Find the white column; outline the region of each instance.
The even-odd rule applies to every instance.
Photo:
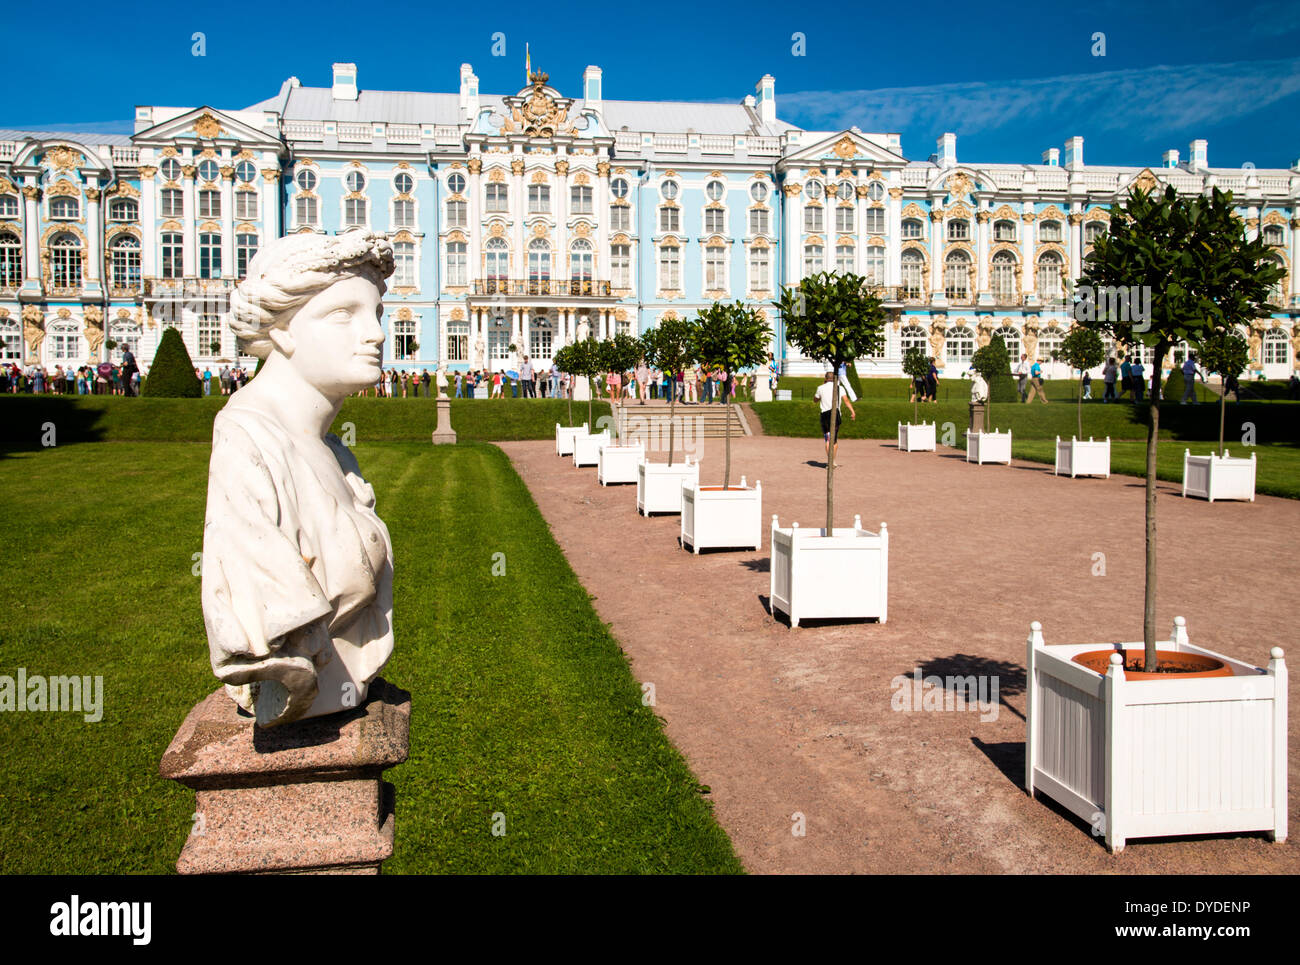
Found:
[[[197,242],[197,212],[194,176],[196,171],[192,164],[187,164],[182,167],[183,215],[183,246],[184,276],[194,277],[198,275]]]
[[[234,256],[234,218],[233,167],[227,166],[220,170],[221,224],[222,243],[221,248],[222,278],[235,278],[237,274]]]
[[[87,219],[86,224],[87,246],[87,262],[85,268],[85,287],[90,289],[100,284],[103,263],[102,230],[100,214],[100,190],[96,188],[87,188],[85,192],[87,199]]]
[[[1260,230],[1259,217],[1260,219],[1260,209],[1255,206],[1251,206],[1246,209],[1245,218],[1246,230],[1245,235],[1247,241],[1253,241],[1259,236]]]
[[[611,198],[609,189],[610,179],[610,167],[606,154],[606,148],[601,147],[599,151],[597,166],[597,180],[593,200],[593,213],[597,226],[597,234],[595,242],[597,249],[593,267],[593,281],[611,278],[610,261],[610,245],[608,216]]]
[[[141,270],[143,277],[157,277],[157,247],[159,240],[156,222],[156,205],[157,189],[154,177],[156,168],[141,166],[140,171],[140,185],[141,197],[140,201],[142,240],[141,252],[142,260]]]
[[[472,285],[472,279],[485,277],[482,250],[482,233],[483,229],[480,193],[481,169],[481,158],[474,156],[469,159],[467,181],[467,222],[469,271]],[[442,224],[443,211],[437,213],[437,223]]]
[[[530,312],[526,309],[522,309],[520,319],[520,330],[519,349],[518,353],[521,357],[525,355],[530,355]]]
[[[569,214],[569,179],[567,174],[560,175],[557,168],[554,184],[553,210],[555,215],[556,229],[554,237],[554,280],[569,279],[568,253],[569,235],[567,222]]]
[[[1293,217],[1290,221],[1290,246],[1291,250],[1290,263],[1291,267],[1289,282],[1290,293],[1293,299],[1300,297],[1300,217]]]
[[[35,177],[28,175],[28,184],[23,187],[24,205],[24,270],[26,278],[40,283],[41,275],[39,217],[38,207],[41,190],[35,183]]]
[[[790,190],[800,186],[787,184],[785,192],[785,222],[783,226],[783,247],[786,263],[784,275],[786,286],[793,286],[800,278],[800,258],[802,222],[802,188]]]
[[[279,180],[281,172],[274,167],[261,170],[263,181],[260,202],[262,206],[264,224],[266,229],[264,238],[260,239],[260,245],[264,246],[270,241],[279,237],[281,233],[281,210],[279,192]]]
[[[943,262],[944,240],[946,236],[946,220],[942,216],[936,221],[933,208],[931,214],[931,234],[930,241],[931,263],[931,294],[943,294]]]
[[[887,210],[887,224],[889,232],[887,249],[886,282],[888,286],[901,286],[901,188],[891,188],[888,193]]]
[[[980,296],[989,292],[989,238],[991,225],[988,211],[978,211],[977,216],[977,248],[976,252],[977,268],[977,292]]]
[[[1069,276],[1072,282],[1082,274],[1082,214],[1072,213],[1068,217],[1069,225]]]
[[[1022,221],[1022,286],[1021,290],[1022,296],[1035,292],[1036,274],[1036,265],[1034,256],[1035,246],[1036,220],[1032,219]],[[1033,205],[1026,203],[1026,215]]]
[[[519,174],[511,176],[513,183],[511,187],[509,208],[513,213],[512,231],[514,238],[513,246],[517,255],[516,270],[518,277],[526,279],[528,270],[528,254],[526,249],[525,222],[527,215],[527,206],[526,189],[524,181],[524,163],[522,158],[512,159],[512,166],[517,164]]]
[[[855,185],[854,210],[855,239],[854,252],[854,273],[861,275],[865,275],[866,250],[868,238],[866,227],[867,198],[857,193],[857,188],[861,185]]]

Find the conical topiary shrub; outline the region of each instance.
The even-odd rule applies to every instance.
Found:
[[[169,326],[165,329],[142,389],[142,395],[152,397],[199,398],[202,394],[201,384],[194,372],[194,366],[178,330]]]

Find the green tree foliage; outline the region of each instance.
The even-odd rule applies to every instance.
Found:
[[[607,371],[604,367],[605,359],[601,344],[592,337],[566,345],[565,363],[558,366],[573,377],[584,377],[588,379],[590,390],[590,380],[603,371]],[[593,400],[594,391],[588,391],[589,411],[588,430],[594,429]]]
[[[141,391],[142,395],[151,397],[198,398],[203,394],[201,384],[194,372],[194,366],[178,330],[173,327],[166,327]]]
[[[562,372],[571,373],[572,355],[572,345],[566,345],[555,351],[553,358],[553,364]],[[568,394],[568,426],[573,427],[572,404],[572,390]]]
[[[923,348],[913,346],[905,353],[902,364],[903,372],[913,380],[914,423],[919,422],[919,395],[915,387],[916,380],[924,380],[929,371],[929,358]]]
[[[671,388],[669,422],[669,465],[673,465],[673,456],[675,445],[675,406],[677,399],[675,376],[696,363],[694,325],[688,320],[671,318],[661,320],[657,326],[646,331],[641,337],[641,349],[648,365],[656,367],[669,376]]]
[[[1219,443],[1220,457],[1224,454],[1224,431],[1226,415],[1226,383],[1229,378],[1237,379],[1249,365],[1249,346],[1246,340],[1234,331],[1217,331],[1201,341],[1197,353],[1202,366],[1208,373],[1218,374],[1221,378]]]
[[[1011,381],[1009,352],[1001,335],[994,335],[988,344],[976,350],[972,356],[971,367],[982,376],[989,386],[989,398],[986,408],[986,417],[987,431],[992,430],[991,413],[991,403],[996,400],[1003,401],[1005,397],[1005,388],[995,394],[995,389],[1000,384],[1004,386],[1011,385],[1013,397],[1015,391]]]
[[[1160,397],[1160,376],[1167,353],[1180,341],[1198,345],[1216,332],[1233,330],[1275,310],[1268,300],[1284,271],[1270,260],[1263,238],[1248,241],[1230,195],[1215,188],[1210,196],[1179,197],[1171,186],[1162,195],[1138,191],[1112,214],[1109,231],[1095,240],[1080,287],[1087,288],[1097,311],[1080,312],[1076,305],[1076,316],[1084,325],[1121,342],[1140,341],[1154,350],[1147,444],[1146,501],[1146,574],[1144,624],[1146,670],[1156,669],[1156,477]],[[1147,317],[1134,319],[1130,302],[1098,296],[1121,289],[1149,297]]]
[[[783,288],[775,304],[783,316],[787,341],[798,346],[805,357],[826,363],[837,373],[840,365],[877,354],[884,346],[887,315],[879,299],[870,289],[867,279],[853,273],[822,272],[803,279],[798,288]],[[826,536],[833,534],[834,458],[827,458],[827,507]],[[833,412],[838,413],[840,379],[833,379]],[[837,421],[833,416],[831,423],[832,453],[837,437]]]
[[[1067,364],[1072,371],[1079,371],[1081,379],[1083,372],[1101,365],[1106,361],[1105,349],[1103,341],[1096,331],[1082,326],[1073,326],[1064,338],[1060,346],[1053,354],[1053,360]],[[1076,395],[1078,422],[1078,435],[1082,439],[1082,388],[1077,388]]]
[[[761,311],[737,301],[732,304],[716,302],[699,314],[692,331],[693,341],[693,355],[710,370],[721,369],[724,373],[723,391],[725,395],[735,372],[765,363],[771,331]],[[724,488],[729,487],[731,459],[730,440],[731,421],[728,417],[726,424],[725,447]]]

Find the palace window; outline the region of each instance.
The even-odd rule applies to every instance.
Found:
[[[50,361],[60,361],[76,359],[80,356],[81,341],[80,334],[75,324],[65,322],[52,325],[50,331]]]
[[[254,179],[256,172],[255,166],[252,161],[244,159],[237,162],[234,168],[234,172],[236,179],[243,183],[251,183]]]
[[[904,298],[920,298],[924,288],[924,258],[922,254],[914,249],[908,249],[901,254],[901,280]]]
[[[752,209],[749,213],[749,220],[750,236],[768,235],[770,231],[770,211],[766,209]]]
[[[450,362],[468,362],[468,350],[469,326],[467,321],[450,321],[446,324],[447,340],[446,360]]]
[[[178,218],[183,217],[183,192],[179,189],[171,188],[160,190],[160,213],[162,217]]]
[[[630,230],[630,206],[624,205],[612,205],[610,208],[610,229],[614,231],[626,231]]]
[[[108,205],[108,220],[116,222],[133,222],[138,220],[139,209],[138,202],[133,199],[115,199]],[[0,209],[0,216],[4,215],[4,211]],[[2,208],[2,199],[0,199],[0,208]]]
[[[241,280],[247,277],[249,264],[258,251],[258,237],[256,233],[245,232],[236,235],[235,249],[236,271],[236,279]]]
[[[486,186],[485,207],[487,212],[499,213],[508,211],[508,185],[501,183],[490,183]]]
[[[1039,296],[1045,300],[1058,300],[1063,296],[1062,261],[1061,257],[1057,252],[1049,251],[1044,253],[1038,258],[1036,285]]]
[[[591,186],[573,185],[571,189],[571,214],[583,214],[590,215],[593,211],[593,192]]]
[[[707,183],[705,191],[707,197],[709,201],[720,201],[724,197],[725,189],[721,181],[716,180],[712,180]]]
[[[1275,254],[1266,255],[1266,260],[1280,269],[1283,273],[1272,287],[1270,298],[1272,302],[1279,305],[1283,303],[1285,299],[1286,267],[1281,257]]]
[[[837,196],[840,201],[852,201],[855,195],[855,189],[853,183],[848,180],[843,180],[838,183],[837,192]]]
[[[909,350],[916,348],[928,354],[928,344],[925,331],[922,327],[915,325],[908,325],[901,330],[900,343],[901,352],[905,356]]]
[[[528,277],[530,294],[540,294],[548,292],[551,275],[551,254],[549,242],[542,238],[535,238],[528,245]]]
[[[393,228],[415,228],[415,202],[410,200],[395,200],[393,204]]]
[[[999,242],[1015,242],[1017,234],[1017,228],[1015,222],[1007,220],[999,220],[994,223],[994,241]]]
[[[822,272],[824,267],[824,247],[820,245],[807,245],[804,249],[804,278]]]
[[[13,219],[17,219],[19,216],[20,207],[17,195],[9,194],[0,194],[0,218]]]
[[[704,285],[705,290],[724,290],[728,287],[726,256],[726,250],[723,246],[711,245],[706,248],[705,253],[704,272],[705,276]]]
[[[365,226],[367,219],[368,201],[363,198],[352,198],[344,200],[344,227],[351,227]]]
[[[314,190],[317,183],[317,177],[314,171],[310,169],[303,169],[297,173],[295,180],[300,190],[309,192]]]
[[[901,222],[901,238],[909,240],[915,240],[923,238],[924,231],[922,222],[917,219],[906,219]]]
[[[199,237],[199,277],[206,279],[218,279],[222,277],[222,267],[221,236],[216,233],[202,233]]]
[[[666,200],[673,200],[678,196],[679,190],[679,186],[676,181],[668,180],[662,183],[660,189],[662,197]]]
[[[489,283],[489,292],[495,292],[499,286],[505,282],[508,277],[509,255],[507,242],[500,238],[491,238],[485,244],[485,277]]]
[[[819,206],[809,206],[804,209],[804,231],[807,233],[820,233],[824,231],[824,209]]]
[[[52,287],[56,289],[73,289],[80,288],[82,284],[82,249],[80,241],[73,235],[64,234],[56,237],[50,244],[51,274]]]
[[[678,231],[680,222],[679,211],[676,207],[664,206],[659,209],[659,223],[660,233],[673,232]]]
[[[235,191],[235,218],[242,220],[256,220],[258,216],[258,196],[256,190],[245,190]]]
[[[494,317],[488,329],[488,355],[491,360],[506,360],[509,355],[508,347],[510,343],[511,329],[504,316]]]
[[[176,158],[172,157],[168,157],[163,159],[160,165],[160,169],[165,179],[169,181],[176,181],[182,176],[182,166]]]
[[[165,279],[178,279],[183,277],[183,235],[178,232],[168,232],[161,235],[161,277]]]
[[[199,218],[217,218],[221,216],[221,196],[219,190],[201,190],[198,195],[199,205]]]
[[[885,261],[886,255],[885,248],[880,246],[869,246],[866,250],[866,270],[865,277],[870,284],[882,286],[885,282]]]
[[[550,212],[550,185],[538,184],[532,184],[527,187],[528,209],[528,214],[546,214]]]
[[[1289,347],[1286,333],[1278,330],[1270,330],[1264,334],[1262,342],[1262,363],[1266,365],[1287,365],[1290,361]]]
[[[1052,220],[1054,221],[1044,221],[1040,223],[1038,232],[1039,240],[1043,242],[1056,242],[1058,243],[1062,241],[1062,231],[1061,222]]]
[[[139,241],[129,235],[122,235],[110,245],[110,283],[112,288],[117,290],[134,289],[139,286],[141,279],[141,246]]]
[[[749,254],[750,291],[769,291],[771,287],[769,248],[751,248]]]
[[[835,230],[840,233],[852,233],[856,231],[855,219],[856,213],[855,207],[847,206],[842,206],[835,209],[836,216],[835,221],[836,226]]]
[[[199,164],[197,168],[200,179],[209,182],[217,180],[219,172],[219,167],[217,162],[210,158],[202,160]]]
[[[969,328],[962,325],[946,330],[945,337],[945,350],[946,360],[949,365],[957,365],[964,369],[969,366],[975,349],[975,333]]]
[[[630,256],[630,245],[614,245],[611,249],[611,283],[613,287],[625,289],[631,287]]]
[[[1064,338],[1064,333],[1058,326],[1051,326],[1040,333],[1037,346],[1037,352],[1038,358],[1045,361],[1052,360],[1055,354],[1060,351]]]
[[[346,175],[345,182],[348,191],[352,193],[357,193],[363,191],[366,185],[366,179],[363,173],[354,169]]]
[[[1013,364],[1018,361],[1022,353],[1020,333],[1013,328],[1004,325],[994,331],[991,337],[1001,337],[1006,347],[1009,357]]]
[[[1266,225],[1262,231],[1262,237],[1265,244],[1272,246],[1281,246],[1285,244],[1285,233],[1283,227],[1279,225]]]
[[[450,200],[446,203],[447,219],[447,227],[452,228],[466,228],[468,224],[468,205],[466,201],[460,200]]]
[[[704,212],[704,230],[706,234],[719,234],[725,232],[725,209],[717,208],[706,208]]]
[[[1016,270],[1017,264],[1013,255],[1007,251],[1001,251],[994,255],[991,262],[991,289],[994,296],[1001,301],[1006,301],[1014,298],[1016,290]]]
[[[550,357],[552,353],[553,333],[551,324],[547,316],[541,316],[532,320],[529,335],[529,353],[534,360]]]
[[[413,188],[414,184],[413,178],[408,172],[399,172],[394,179],[394,186],[398,194],[409,194]]]
[[[318,221],[318,201],[315,197],[299,196],[295,200],[295,213],[296,223],[300,226],[315,226]]]
[[[22,282],[22,244],[19,237],[11,233],[2,233],[0,237],[0,288],[13,289],[20,287]]]
[[[868,199],[871,201],[878,201],[882,200],[885,194],[885,187],[881,182],[873,181],[868,188]]]
[[[411,319],[397,319],[392,322],[394,340],[393,349],[393,359],[399,361],[413,359],[417,350],[416,345],[416,322]]]
[[[836,256],[836,270],[842,274],[854,272],[855,250],[853,245],[842,244],[836,246],[835,252]]]
[[[611,183],[610,191],[616,199],[622,199],[626,197],[628,193],[628,182],[622,178],[616,178]]]
[[[592,284],[594,275],[594,252],[590,242],[582,238],[573,242],[570,251],[570,268],[571,290],[573,294],[593,294]]]
[[[213,312],[203,312],[199,317],[197,325],[198,345],[198,356],[214,356],[220,353],[220,347],[222,335],[220,316]]]
[[[885,210],[882,208],[870,208],[866,210],[866,233],[870,235],[882,235],[886,233],[885,220]]]
[[[140,325],[132,322],[118,322],[110,325],[109,334],[115,343],[112,353],[113,360],[119,363],[123,360],[125,351],[129,350],[133,355],[138,357],[140,349],[141,331]]]
[[[823,193],[823,184],[819,181],[811,180],[805,183],[805,193],[810,200],[815,200],[821,198]]]
[[[0,322],[0,361],[21,363],[23,360],[21,326],[17,320],[12,318],[2,318]]]
[[[947,237],[948,241],[965,241],[970,239],[970,225],[968,221],[959,219],[957,220],[950,220],[947,224]]]
[[[446,182],[448,191],[452,194],[463,194],[466,186],[466,181],[465,176],[457,172],[453,172],[448,177]]]
[[[56,197],[51,199],[49,204],[50,218],[54,220],[77,220],[80,215],[80,207],[78,198],[68,197]]]
[[[446,247],[447,278],[445,284],[449,287],[462,287],[468,285],[467,274],[467,244],[463,242],[449,242]]]
[[[1105,223],[1097,221],[1086,222],[1084,229],[1084,240],[1086,245],[1091,245],[1095,243],[1096,239],[1106,232],[1107,226]]]
[[[762,203],[766,201],[769,193],[769,189],[766,183],[758,180],[751,185],[750,193],[753,200],[757,203]]]
[[[970,296],[970,258],[964,251],[953,251],[946,257],[944,268],[944,285],[946,298],[956,300],[967,300]]]
[[[675,291],[681,289],[680,262],[680,249],[675,245],[660,246],[658,263],[659,275],[659,289],[666,291]]]
[[[416,283],[416,262],[415,245],[411,242],[395,242],[394,249],[395,268],[393,278],[393,286],[398,287],[414,287]],[[465,261],[462,257],[462,266]],[[464,272],[462,267],[462,277]]]

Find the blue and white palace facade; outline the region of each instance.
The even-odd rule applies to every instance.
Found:
[[[773,349],[788,373],[818,370],[783,339],[782,321],[771,304],[779,289],[819,270],[853,271],[875,281],[892,315],[884,353],[858,363],[862,375],[898,374],[907,347],[925,346],[951,375],[966,370],[974,349],[1000,333],[1013,352],[1047,360],[1072,323],[1060,300],[1115,206],[1134,188],[1171,185],[1182,194],[1231,189],[1249,235],[1262,234],[1286,274],[1275,299],[1281,310],[1251,326],[1252,375],[1288,378],[1300,347],[1300,171],[1210,168],[1206,141],[1193,141],[1186,159],[1169,150],[1158,166],[1087,166],[1080,136],[1032,163],[959,161],[955,135],[945,134],[928,160],[908,160],[897,133],[803,130],[778,119],[774,80],[763,76],[754,94],[733,105],[605,100],[600,68],[586,68],[578,97],[566,96],[541,73],[513,96],[482,95],[471,65],[461,65],[458,94],[363,90],[354,64],[334,64],[332,86],[312,88],[289,78],[276,96],[242,110],[139,106],[130,136],[0,130],[0,351],[4,362],[70,366],[99,361],[130,345],[146,368],[165,326],[176,326],[199,366],[240,358],[227,319],[228,294],[261,244],[289,232],[337,233],[360,226],[393,239],[398,263],[385,300],[385,365],[411,369],[505,367],[514,347],[544,363],[585,324],[593,336],[642,332],[669,316],[687,317],[717,299],[741,299],[763,308],[773,327]]]

